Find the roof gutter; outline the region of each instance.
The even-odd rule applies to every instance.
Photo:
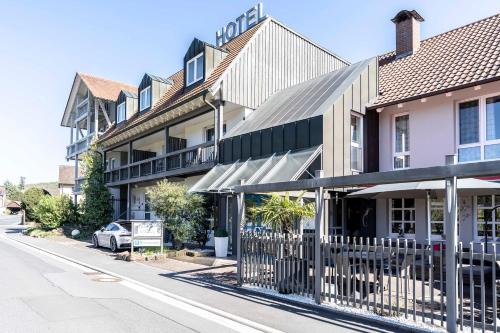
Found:
[[[478,85],[490,83],[496,81],[500,81],[500,77],[493,77],[495,78],[490,78],[454,87],[444,89],[432,92],[405,98],[394,101],[381,104],[372,105],[367,107],[368,110],[373,110],[398,104],[403,103],[414,101],[419,99],[428,97],[435,96],[449,92],[451,92],[468,88],[473,87]]]

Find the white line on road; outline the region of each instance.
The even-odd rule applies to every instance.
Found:
[[[14,239],[0,234],[0,239],[6,240],[13,243],[24,247],[32,252],[46,256],[74,267],[86,272],[96,271],[119,278],[123,281],[119,283],[131,289],[162,302],[176,307],[239,332],[256,332],[283,333],[283,332],[247,319],[206,305],[146,284],[122,275],[91,265],[76,260],[68,257],[19,240]]]

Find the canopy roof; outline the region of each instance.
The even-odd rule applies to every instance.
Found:
[[[321,153],[323,146],[319,146],[294,152],[290,151],[281,155],[274,154],[269,157],[255,160],[249,159],[245,161],[237,161],[231,164],[219,164],[213,168],[194,185],[190,189],[191,192],[231,192],[234,187],[240,185],[240,180],[245,180],[245,184],[258,184],[298,180]]]
[[[445,180],[436,180],[434,181],[428,181],[401,183],[378,185],[354,192],[347,195],[349,197],[355,197],[371,199],[384,198],[388,198],[396,196],[403,197],[425,197],[426,191],[430,191],[434,194],[440,196],[444,195],[445,187]],[[471,178],[457,179],[457,189],[459,193],[464,194],[482,195],[500,193],[500,183]]]

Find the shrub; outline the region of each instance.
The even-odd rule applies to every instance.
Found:
[[[197,232],[199,225],[205,221],[206,213],[204,206],[204,199],[201,195],[188,192],[187,187],[183,184],[168,182],[167,180],[163,180],[147,191],[150,198],[151,207],[155,214],[164,220],[166,228],[172,232],[174,246],[179,249],[183,242],[202,238],[201,232]]]
[[[40,201],[46,194],[42,188],[33,187],[25,191],[22,197],[22,202],[21,204],[26,213],[26,218],[30,221],[35,221],[40,222],[35,213],[35,209]]]
[[[216,237],[228,237],[228,234],[226,230],[222,228],[220,228],[215,230],[214,235]]]
[[[42,229],[47,230],[51,230],[57,228],[66,223],[75,223],[76,217],[76,210],[70,198],[66,196],[43,196],[35,208],[35,213],[41,225]]]
[[[106,187],[104,181],[104,167],[102,157],[98,150],[96,145],[93,143],[89,150],[83,155],[83,167],[85,174],[85,180],[82,186],[84,200],[81,204],[82,218],[82,227],[88,230],[94,230],[111,222],[112,220],[113,208],[110,201],[111,197],[110,193]]]

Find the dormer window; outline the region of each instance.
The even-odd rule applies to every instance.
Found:
[[[117,107],[117,123],[120,123],[126,120],[126,109],[125,102],[121,102]]]
[[[142,111],[150,107],[151,105],[151,86],[149,86],[140,91],[140,111]]]
[[[186,65],[186,71],[187,69],[186,78],[186,85],[188,86],[203,79],[204,69],[204,53],[201,53],[196,56],[188,61]]]

